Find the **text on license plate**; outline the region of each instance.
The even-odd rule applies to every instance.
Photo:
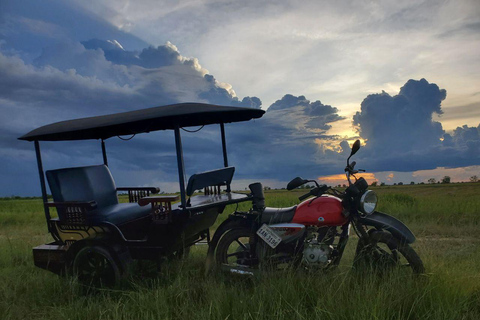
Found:
[[[276,234],[272,229],[265,224],[263,224],[258,230],[257,232],[256,232],[259,237],[267,243],[270,247],[275,248],[282,241],[281,237]]]

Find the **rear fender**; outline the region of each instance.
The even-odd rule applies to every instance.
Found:
[[[400,240],[409,244],[414,242],[416,239],[414,235],[410,230],[404,223],[397,219],[387,214],[376,211],[370,215],[363,217],[359,218],[359,222],[364,225],[372,226],[378,229],[383,229],[388,231],[396,238]]]

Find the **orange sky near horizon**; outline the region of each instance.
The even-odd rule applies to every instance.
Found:
[[[337,175],[322,176],[317,178],[318,181],[325,184],[334,186],[335,185],[339,185],[347,184],[347,180],[345,174],[335,174]],[[357,178],[363,177],[366,181],[367,180],[368,184],[370,184],[375,181],[379,182],[377,178],[376,178],[374,173],[368,172],[370,173],[366,173],[356,174]]]

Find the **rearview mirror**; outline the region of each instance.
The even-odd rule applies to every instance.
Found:
[[[360,148],[360,140],[356,140],[353,145],[352,148],[350,156],[353,156]]]
[[[297,177],[295,178],[289,182],[287,186],[287,190],[292,190],[308,182],[308,180],[305,180],[299,177]]]

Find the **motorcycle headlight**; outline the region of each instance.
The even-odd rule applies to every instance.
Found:
[[[360,201],[360,211],[368,215],[374,212],[378,201],[376,193],[371,190],[368,190],[361,196]]]

